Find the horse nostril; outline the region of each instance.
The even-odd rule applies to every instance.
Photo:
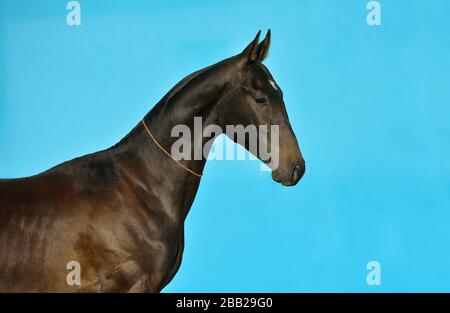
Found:
[[[296,165],[293,170],[292,173],[291,177],[291,181],[296,182],[298,179],[300,175],[300,170],[298,165]]]
[[[305,166],[301,166],[297,164],[294,168],[292,172],[291,179],[294,182],[298,182],[302,177],[305,171]]]

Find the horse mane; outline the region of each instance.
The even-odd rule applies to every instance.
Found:
[[[196,71],[190,74],[177,83],[174,87],[172,87],[162,100],[162,102],[167,103],[182,90],[185,86],[198,77],[211,68],[217,64],[213,64],[215,65],[212,65]]]
[[[208,66],[202,69],[196,71],[190,74],[184,78],[171,88],[157,104],[153,108],[153,109],[148,112],[144,118],[151,114],[154,109],[160,108],[165,106],[165,104],[169,103],[171,99],[184,89],[184,87],[207,71],[224,61]],[[129,142],[130,137],[136,130],[140,126],[140,122],[126,135],[118,142],[109,149],[114,148],[118,146],[123,143]]]
[[[180,92],[187,85],[194,80],[199,77],[203,74],[211,69],[216,67],[222,64],[225,64],[231,61],[235,57],[232,57],[225,59],[216,63],[199,70],[196,71],[187,76],[180,81],[173,87],[169,91],[163,98],[161,102],[166,103],[168,102]]]

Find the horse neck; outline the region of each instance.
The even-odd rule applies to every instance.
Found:
[[[200,178],[192,174],[164,153],[162,149],[170,153],[173,143],[178,139],[171,136],[172,127],[180,124],[188,126],[191,130],[191,147],[199,147],[193,141],[201,140],[200,150],[210,138],[203,138],[201,133],[194,133],[194,117],[202,117],[202,129],[208,125],[215,124],[221,125],[221,117],[217,114],[216,106],[220,99],[230,91],[230,84],[215,79],[221,72],[213,69],[207,71],[185,83],[183,87],[175,93],[169,93],[144,117],[144,121],[155,140],[152,139],[142,123],[138,124],[129,135],[122,140],[119,146],[125,147],[127,159],[131,153],[134,159],[139,161],[139,174],[142,180],[155,192],[163,197],[167,194],[167,197],[174,207],[181,206],[185,218],[192,203],[199,185]],[[206,161],[205,156],[201,152],[201,159],[181,160],[181,164],[196,173],[202,174]]]
[[[180,163],[197,173],[202,173],[206,160],[202,152],[204,144],[211,138],[203,138],[202,131],[194,130],[194,122],[196,117],[198,125],[199,116],[201,119],[201,130],[207,126],[212,124],[222,126],[222,117],[217,109],[217,105],[221,98],[230,91],[232,85],[222,79],[225,75],[226,67],[222,65],[210,68],[192,79],[187,83],[177,92],[173,94],[169,93],[147,114],[144,120],[151,132],[165,151],[170,153],[173,143],[179,139],[178,137],[173,137],[171,133],[174,126],[179,125],[186,125],[191,131],[191,148],[197,150],[194,154],[201,155],[201,159],[193,159],[194,151],[193,151],[191,160],[181,160]]]

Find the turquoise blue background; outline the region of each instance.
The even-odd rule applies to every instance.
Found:
[[[81,0],[82,26],[66,26],[66,1],[1,1],[0,5],[0,177],[19,177],[35,174],[66,160],[111,146],[123,137],[174,84],[189,73],[240,52],[259,29],[272,28],[272,47],[266,64],[283,90],[287,109],[307,163],[307,174],[297,187],[287,188],[272,182],[269,173],[261,172],[257,161],[237,161],[209,162],[196,199],[186,222],[186,248],[181,269],[165,292],[314,291],[450,291],[450,2],[446,0],[422,1],[382,1],[382,26],[371,27],[366,24],[366,0],[329,1],[193,1]],[[366,263],[376,259],[381,265],[382,286],[367,286]]]

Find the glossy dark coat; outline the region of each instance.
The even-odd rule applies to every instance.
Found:
[[[66,162],[35,176],[25,178],[0,180],[0,291],[69,292],[157,292],[170,282],[180,266],[184,243],[184,221],[194,200],[200,180],[164,154],[149,137],[140,122],[124,139],[111,148]],[[273,179],[286,185],[295,185],[304,173],[304,162],[288,120],[281,93],[267,83],[268,78],[273,79],[261,62],[266,57],[270,41],[270,31],[264,41],[258,45],[259,34],[241,54],[189,75],[179,83],[145,116],[144,120],[161,145],[168,151],[176,138],[171,138],[171,128],[177,124],[193,125],[193,116],[202,116],[204,126],[211,124],[276,124],[280,125],[280,167],[273,172]],[[81,286],[70,286],[66,283],[67,263],[72,260],[81,263]],[[188,168],[201,173],[206,162],[205,158],[195,161],[181,161]],[[262,106],[254,101],[256,96],[265,98],[268,102]]]

